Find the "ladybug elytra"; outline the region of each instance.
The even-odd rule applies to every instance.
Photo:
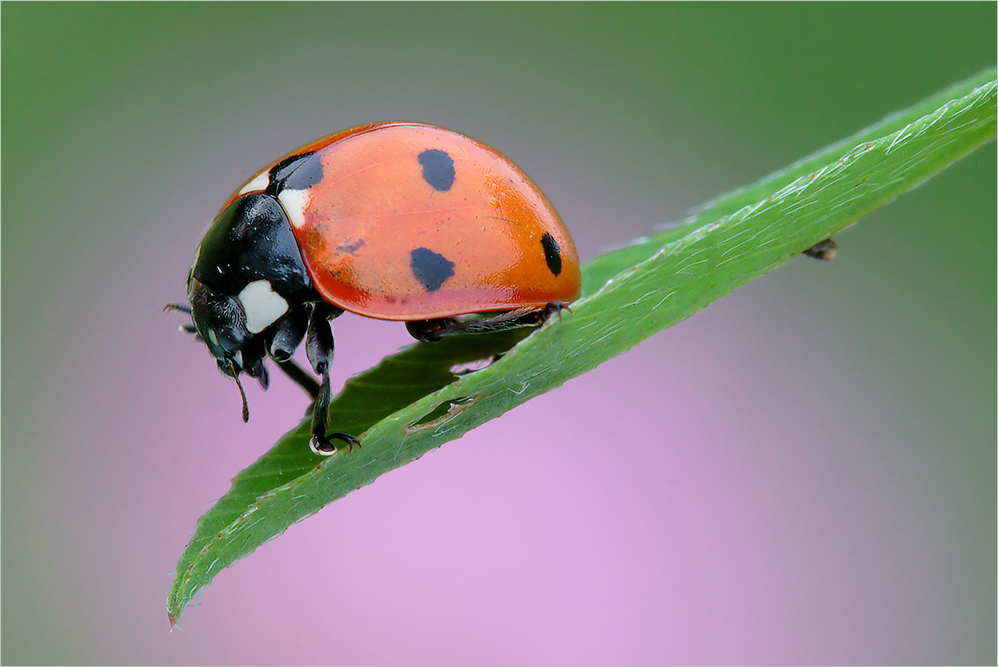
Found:
[[[443,128],[408,122],[386,122],[350,129],[303,146],[254,176],[228,199],[200,242],[186,285],[189,304],[171,306],[190,313],[194,324],[184,327],[205,343],[221,371],[238,382],[242,372],[268,386],[265,358],[271,359],[315,399],[311,445],[318,454],[334,453],[333,439],[357,445],[351,434],[326,432],[333,340],[330,320],[347,311],[371,318],[402,321],[417,340],[434,341],[446,335],[537,325],[579,296],[581,278],[577,253],[571,237],[548,199],[511,161],[482,143]],[[310,365],[320,378],[318,382],[291,359],[303,340]],[[245,395],[240,384],[244,420],[248,418]]]

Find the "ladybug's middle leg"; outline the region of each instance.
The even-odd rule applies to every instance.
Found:
[[[406,322],[407,330],[415,339],[425,342],[435,342],[446,336],[465,333],[487,333],[516,328],[535,326],[542,324],[552,315],[568,308],[567,304],[560,302],[552,302],[539,309],[519,309],[471,320],[460,320],[449,318]]]
[[[305,391],[313,401],[317,399],[321,386],[319,382],[300,365],[292,359],[286,360],[274,360],[277,365],[291,380]]]

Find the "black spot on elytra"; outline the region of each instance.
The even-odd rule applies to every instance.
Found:
[[[418,156],[418,160],[422,168],[422,175],[425,181],[437,191],[448,191],[452,186],[455,180],[455,171],[453,159],[445,151],[438,149],[428,149],[421,152]]]
[[[322,161],[315,151],[288,157],[275,165],[270,171],[267,192],[275,196],[284,190],[305,190],[320,182],[323,176]]]
[[[424,247],[420,247],[410,251],[411,260],[410,264],[412,272],[419,282],[430,292],[438,290],[446,280],[454,275],[454,264],[443,256]]]
[[[553,275],[558,276],[562,268],[562,261],[560,253],[560,248],[557,242],[549,233],[545,233],[541,240],[546,262]]]

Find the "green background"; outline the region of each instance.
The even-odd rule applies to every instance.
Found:
[[[224,491],[230,478],[298,420],[302,399],[283,387],[252,395],[254,445],[226,441],[239,427],[233,392],[158,310],[179,297],[197,238],[229,191],[262,166],[306,141],[372,120],[413,119],[456,129],[502,150],[538,182],[566,220],[584,259],[673,219],[723,191],[748,183],[996,61],[994,4],[235,4],[6,4],[2,12],[3,366],[3,659],[4,663],[421,662],[813,662],[995,662],[996,172],[994,143],[840,236],[835,263],[794,262],[560,390],[527,405],[309,520],[220,577],[181,634],[167,635],[163,608],[171,569],[200,512]],[[417,557],[429,534],[458,554],[456,505],[502,526],[551,511],[551,521],[582,522],[605,560],[561,587],[496,602],[447,569],[433,579],[433,594],[455,602],[439,607],[413,585],[440,556]],[[356,558],[357,597],[319,600],[289,572],[320,586],[306,564],[328,549],[343,557],[353,515],[380,529],[353,539],[368,545],[391,539],[383,562],[417,569],[396,579]],[[403,333],[346,320],[338,330],[338,383],[407,341]],[[590,485],[564,492],[557,480],[594,478],[611,489],[618,473],[623,521],[575,501],[599,503]],[[515,489],[493,486],[510,475],[504,461],[537,455]],[[567,570],[583,548],[569,540],[546,555]],[[648,543],[646,569],[611,545]],[[538,543],[533,533],[500,541],[491,555],[509,560],[510,544]],[[403,506],[413,511],[411,542],[390,522]],[[481,567],[501,587],[519,590],[481,553]],[[651,588],[650,572],[677,571],[675,582]],[[417,504],[434,493],[452,494],[431,512]],[[816,535],[811,558],[794,548],[803,535]],[[717,504],[702,502],[692,478],[709,485]],[[748,517],[730,513],[740,502],[759,509]],[[771,525],[786,526],[785,543],[772,540]],[[340,631],[309,623],[333,615]],[[487,502],[511,501],[509,516]],[[744,542],[725,541],[740,524]],[[701,540],[706,555],[683,551]],[[428,605],[437,623],[420,624]]]

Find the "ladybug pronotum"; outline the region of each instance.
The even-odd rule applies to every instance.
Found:
[[[581,279],[578,257],[572,239],[552,205],[528,177],[503,155],[479,142],[449,130],[413,122],[385,122],[353,128],[303,146],[252,177],[228,199],[200,242],[186,283],[189,304],[171,306],[190,313],[194,324],[185,328],[206,344],[222,373],[238,381],[242,372],[268,386],[265,358],[271,359],[314,398],[311,448],[319,454],[335,452],[331,439],[358,444],[351,434],[326,432],[333,340],[330,320],[347,311],[375,319],[403,321],[416,340],[434,341],[448,335],[538,325],[579,296]],[[309,364],[320,377],[319,383],[291,359],[304,339]],[[244,420],[248,419],[245,395],[240,384]]]

